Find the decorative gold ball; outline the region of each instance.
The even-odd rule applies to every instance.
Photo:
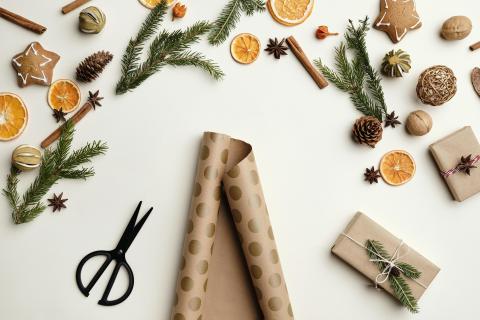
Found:
[[[456,94],[457,88],[457,80],[452,70],[444,65],[437,65],[429,68],[422,72],[419,78],[416,89],[418,98],[424,103],[434,106],[439,106],[450,100]]]
[[[431,129],[433,124],[431,116],[427,112],[420,110],[416,110],[418,111],[411,112],[407,118],[406,123],[406,128],[408,132],[412,135],[417,136],[422,136],[428,133]]]
[[[82,32],[91,34],[93,33],[97,33],[101,32],[105,25],[106,21],[106,17],[104,13],[99,8],[94,6],[90,6],[80,12],[79,19],[79,28]]]
[[[26,145],[20,145],[13,151],[12,156],[12,164],[18,169],[22,171],[28,171],[33,170],[37,168],[41,165],[41,161],[42,155],[40,150],[32,146]]]

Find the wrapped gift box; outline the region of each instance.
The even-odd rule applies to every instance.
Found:
[[[458,165],[462,156],[467,156],[471,154],[474,157],[480,154],[480,145],[471,127],[467,126],[430,145],[430,151],[433,156],[440,171],[440,173],[452,170]],[[444,179],[453,197],[457,201],[462,201],[480,192],[480,169],[472,169],[469,176],[462,172],[457,172],[446,177]]]
[[[420,278],[413,280],[404,277],[417,301],[424,293],[440,270],[437,266],[403,242],[381,226],[364,214],[359,212],[353,218],[347,226],[344,231],[337,239],[331,250],[333,254],[343,260],[364,275],[374,283],[376,278],[380,273],[378,266],[371,261],[364,246],[367,240],[375,240],[382,243],[387,252],[392,254],[398,249],[401,257],[399,261],[407,263],[415,267],[421,274]],[[378,286],[394,296],[394,293],[388,280]]]

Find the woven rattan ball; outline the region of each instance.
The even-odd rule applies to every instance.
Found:
[[[456,80],[457,80],[452,70],[446,66],[439,65],[433,66],[427,69],[420,75],[416,89],[418,98],[424,103],[434,106],[439,106],[450,100],[456,93],[457,89]]]

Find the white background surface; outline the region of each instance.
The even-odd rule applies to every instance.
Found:
[[[49,30],[41,37],[0,19],[0,90],[19,94],[28,106],[31,117],[26,131],[16,141],[0,144],[0,187],[4,186],[12,151],[19,143],[37,144],[56,127],[46,100],[47,87],[33,86],[19,89],[9,60],[33,41],[40,41],[45,48],[62,55],[53,78],[73,78],[76,65],[86,56],[98,50],[109,50],[116,56],[98,81],[81,87],[84,101],[88,90],[99,89],[105,97],[103,106],[80,122],[74,143],[77,147],[95,138],[107,141],[110,147],[108,154],[93,161],[97,175],[86,182],[59,182],[47,196],[64,191],[69,209],[53,214],[48,210],[32,223],[13,226],[6,200],[0,199],[0,316],[1,320],[62,319],[168,319],[173,297],[200,139],[203,131],[209,130],[227,133],[253,144],[296,320],[334,319],[478,319],[478,233],[480,196],[458,204],[452,200],[427,150],[429,144],[463,126],[470,125],[480,134],[480,102],[469,82],[470,70],[480,62],[480,52],[470,53],[467,46],[480,39],[480,4],[471,0],[418,1],[417,6],[424,24],[421,29],[409,33],[399,45],[393,45],[384,33],[373,29],[368,35],[368,45],[373,65],[378,66],[384,54],[393,48],[401,48],[412,54],[413,70],[403,79],[383,81],[387,103],[404,121],[408,113],[418,108],[429,112],[435,121],[431,133],[421,138],[408,136],[403,127],[385,130],[384,138],[375,149],[357,145],[350,141],[351,124],[360,115],[349,102],[348,96],[332,86],[320,91],[291,53],[278,61],[263,52],[254,64],[247,66],[236,64],[229,55],[229,39],[220,47],[212,47],[203,41],[196,47],[219,63],[228,76],[218,84],[201,71],[190,68],[165,68],[133,92],[120,96],[114,96],[114,86],[120,75],[120,59],[129,38],[135,34],[148,11],[134,0],[112,1],[91,1],[106,11],[108,22],[100,35],[83,35],[77,29],[77,11],[64,16],[59,11],[67,0],[39,1],[7,0],[0,5],[46,25]],[[441,272],[420,302],[421,313],[413,317],[386,295],[369,289],[365,279],[329,253],[330,246],[357,210],[363,211],[441,267]],[[135,289],[126,302],[114,307],[97,306],[108,277],[102,278],[88,299],[82,296],[75,284],[74,271],[80,259],[92,250],[113,248],[139,200],[156,208],[126,256],[136,275]],[[368,15],[374,20],[378,13],[379,0],[349,1],[318,0],[312,15],[303,25],[289,28],[275,23],[268,13],[243,18],[233,33],[250,32],[256,34],[264,47],[269,37],[294,35],[311,59],[321,57],[331,65],[339,36],[320,42],[312,36],[317,25],[326,24],[334,31],[344,32],[348,17],[356,20]],[[414,95],[417,77],[425,67],[443,63],[454,70],[458,78],[458,93],[448,104],[437,108],[421,105]],[[416,158],[417,174],[409,184],[396,188],[381,183],[371,186],[362,181],[365,167],[377,164],[383,153],[393,149],[406,149]],[[214,19],[225,4],[224,0],[186,1],[188,12],[184,20],[164,23],[167,28],[185,27],[200,19]],[[439,37],[439,29],[444,19],[457,14],[470,15],[474,23],[473,33],[463,42],[446,42]],[[34,174],[24,174],[21,181],[29,183]]]

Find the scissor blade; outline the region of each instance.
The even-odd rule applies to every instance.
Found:
[[[129,222],[122,235],[122,236],[119,241],[117,247],[117,249],[121,249],[125,250],[126,245],[127,246],[129,237],[130,237],[135,229],[135,224],[142,204],[141,200],[138,204],[136,209]]]
[[[135,226],[133,232],[131,233],[129,238],[127,239],[126,244],[124,247],[124,251],[126,252],[130,246],[141,229],[149,216],[153,210],[153,207],[151,207],[148,211]]]

